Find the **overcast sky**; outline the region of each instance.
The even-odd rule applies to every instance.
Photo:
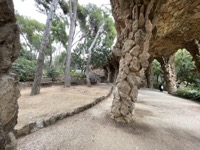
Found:
[[[23,0],[25,1],[19,0],[13,0],[14,2],[15,8],[19,13],[21,15],[27,16],[31,18],[35,19],[43,23],[45,23],[46,19],[46,16],[41,14],[42,13],[37,12],[36,9],[34,0]],[[110,2],[110,0],[78,0],[79,3],[85,5],[89,3],[93,3],[99,6],[101,6],[103,4],[109,4]]]

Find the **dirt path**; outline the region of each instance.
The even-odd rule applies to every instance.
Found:
[[[197,103],[174,97],[164,93],[144,89],[139,91],[139,100],[136,105],[136,109],[134,117],[135,121],[129,125],[114,122],[109,116],[110,108],[112,101],[112,97],[111,97],[92,108],[84,112],[61,121],[54,125],[22,138],[18,142],[18,150],[199,150],[200,146],[200,105]]]
[[[27,124],[31,122],[41,120],[47,117],[49,117],[53,115],[74,110],[76,108],[92,102],[94,101],[94,99],[107,94],[110,88],[110,85],[106,84],[99,84],[88,88],[87,86],[73,86],[69,88],[63,88],[63,86],[54,86],[50,87],[42,88],[40,94],[35,96],[30,96],[30,92],[31,90],[30,88],[22,89],[21,92],[21,96],[18,101],[19,105],[18,123],[15,129],[18,129]]]

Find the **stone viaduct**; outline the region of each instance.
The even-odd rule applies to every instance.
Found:
[[[200,51],[198,42],[200,35],[200,0],[120,0],[111,0],[112,12],[116,22],[117,36],[117,42],[114,48],[113,53],[119,66],[113,68],[117,70],[116,79],[116,89],[114,95],[113,105],[111,111],[112,117],[118,121],[129,122],[132,120],[132,113],[134,109],[134,104],[137,99],[138,89],[138,85],[140,81],[140,72],[146,68],[146,74],[149,75],[148,68],[153,59],[157,59],[162,65],[162,68],[165,73],[165,79],[167,83],[168,92],[170,93],[176,90],[175,84],[173,78],[175,78],[173,63],[173,54],[180,48],[185,48],[190,52],[194,59],[198,70],[200,73]],[[14,8],[12,0],[0,0],[0,150],[16,149],[16,141],[13,133],[13,129],[17,122],[18,105],[17,100],[20,94],[17,80],[11,69],[12,62],[18,57],[20,47],[19,40],[19,31],[16,23],[16,19],[14,13]]]

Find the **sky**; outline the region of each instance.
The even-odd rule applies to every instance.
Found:
[[[15,10],[19,12],[20,15],[23,15],[29,17],[33,19],[35,19],[40,22],[45,23],[46,21],[46,16],[38,12],[37,11],[36,9],[34,0],[23,0],[25,1],[19,0],[13,0],[14,2]],[[87,5],[88,3],[92,3],[97,5],[100,6],[103,4],[109,4],[110,2],[110,0],[78,0],[79,3],[83,5]]]

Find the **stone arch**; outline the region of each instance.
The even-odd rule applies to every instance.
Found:
[[[195,39],[196,40],[192,40],[186,43],[184,43],[184,47],[185,47],[187,51],[189,51],[192,56],[194,61],[195,61],[195,65],[197,69],[197,70],[200,74],[200,45],[199,41]]]
[[[151,64],[152,60],[156,59],[161,65],[161,67],[164,77],[166,84],[166,88],[169,94],[171,94],[177,90],[177,85],[176,80],[177,82],[175,69],[174,62],[174,57],[175,53],[180,49],[175,49],[173,52],[171,49],[171,53],[170,55],[160,56],[154,57],[156,58],[150,57],[149,60],[149,64]],[[200,54],[198,42],[197,40],[193,40],[188,43],[183,45],[181,49],[186,48],[186,50],[190,53],[193,58],[193,59],[195,62],[196,67],[199,72],[200,59],[199,58]],[[149,66],[146,71],[147,72],[148,70],[148,73],[145,73],[149,75],[150,66]],[[152,73],[150,76],[153,76]],[[148,78],[147,83],[149,79]],[[149,78],[151,77],[147,77]]]
[[[167,68],[173,72],[173,65],[170,64],[173,59],[173,55],[176,50],[183,47],[183,43],[199,37],[200,33],[200,28],[198,25],[200,22],[200,14],[199,16],[200,9],[198,6],[200,5],[200,1],[193,0],[189,1],[185,0],[181,1],[154,0],[140,1],[135,0],[131,1],[127,0],[111,0],[112,10],[113,15],[116,22],[117,36],[117,41],[113,51],[114,55],[119,58],[119,73],[116,82],[116,86],[111,113],[113,118],[118,121],[131,122],[134,108],[134,104],[137,100],[138,90],[138,85],[140,81],[140,72],[143,68],[147,68],[149,63],[148,60],[151,55],[154,58],[162,58],[160,63],[168,62],[169,66]],[[170,93],[174,91],[175,84],[169,80]],[[196,62],[198,57],[195,54]]]
[[[112,60],[107,63],[103,65],[103,67],[105,71],[106,81],[109,83],[115,83],[118,73],[119,67],[118,61],[117,60],[113,58]]]

